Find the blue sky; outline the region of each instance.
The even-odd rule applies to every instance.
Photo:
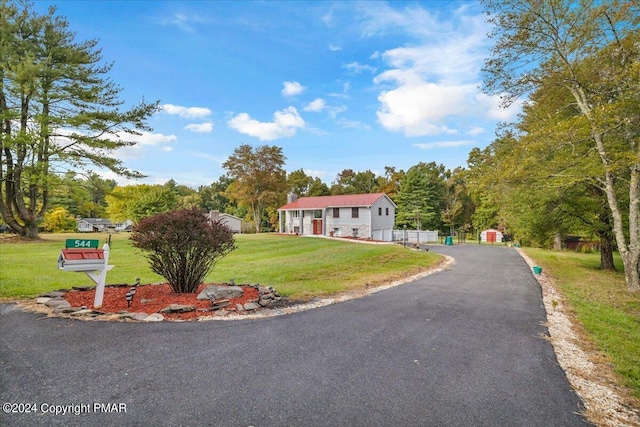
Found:
[[[385,165],[405,170],[421,161],[441,163],[451,169],[464,165],[472,147],[484,147],[494,139],[497,122],[512,120],[519,110],[519,104],[506,111],[499,108],[499,99],[481,93],[481,67],[491,45],[480,5],[473,1],[372,2],[290,1],[62,1],[58,2],[38,1],[34,7],[43,13],[50,4],[56,4],[60,15],[66,16],[78,40],[97,38],[105,60],[115,63],[109,77],[123,88],[122,98],[129,107],[144,98],[148,101],[160,100],[164,108],[148,121],[154,131],[140,136],[138,145],[115,154],[129,167],[149,176],[138,183],[163,183],[172,178],[191,187],[210,184],[225,172],[221,165],[240,144],[280,146],[286,158],[286,171],[301,169],[330,185],[340,171],[347,168],[383,174]],[[117,179],[120,184],[135,183]]]

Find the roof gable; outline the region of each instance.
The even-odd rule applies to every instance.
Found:
[[[285,205],[279,208],[279,210],[295,210],[324,209],[330,207],[369,207],[385,196],[393,205],[393,203],[385,193],[369,193],[367,194],[359,194],[326,196],[302,197],[296,201]]]

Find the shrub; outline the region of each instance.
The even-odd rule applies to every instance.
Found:
[[[179,293],[187,293],[196,292],[198,287],[214,266],[215,262],[236,248],[232,232],[228,227],[217,221],[212,222],[197,208],[177,210],[158,214],[143,219],[134,227],[130,238],[134,247],[141,249],[148,260],[152,270],[166,279],[174,292]]]
[[[59,207],[45,213],[42,226],[45,231],[54,233],[73,232],[77,230],[77,221],[64,207]]]

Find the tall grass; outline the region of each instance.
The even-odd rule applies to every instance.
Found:
[[[555,252],[526,248],[526,253],[555,278],[555,284],[565,297],[591,341],[611,359],[615,371],[623,380],[624,384],[632,389],[635,397],[640,398],[640,294],[629,292],[626,286],[620,258],[616,257],[615,262],[618,272],[608,272],[599,270],[599,254],[583,254],[572,252]]]
[[[410,251],[395,245],[369,245],[330,240],[266,234],[236,236],[237,249],[221,260],[207,277],[206,282],[224,283],[234,279],[236,283],[257,283],[273,286],[282,294],[296,298],[305,298],[362,288],[367,284],[379,284],[438,263],[441,257],[432,253]],[[31,243],[0,241],[0,297],[10,298],[30,297],[46,291],[93,283],[82,273],[69,273],[57,269],[57,258],[66,238],[99,239],[102,246],[108,236],[104,234],[52,234],[43,236],[43,241]],[[107,283],[133,283],[136,278],[140,278],[142,283],[153,283],[164,282],[163,278],[151,272],[147,262],[140,251],[131,246],[127,234],[113,234],[109,263],[115,266],[107,275]]]

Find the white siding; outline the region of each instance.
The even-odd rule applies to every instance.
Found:
[[[371,216],[371,229],[373,240],[391,241],[393,236],[393,230],[395,223],[395,207],[388,197],[381,197],[372,207],[370,212]]]

